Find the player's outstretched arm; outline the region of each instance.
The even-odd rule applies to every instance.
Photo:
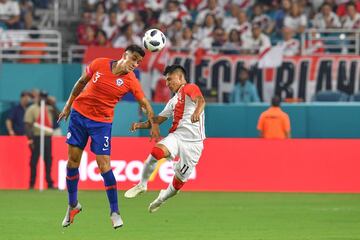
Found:
[[[142,122],[138,122],[132,123],[130,130],[131,131],[133,132],[137,130],[138,129],[149,129],[151,128],[151,124],[149,120],[148,121]],[[156,116],[152,119],[155,124],[159,125],[161,124],[168,119],[168,118],[161,116]]]
[[[156,143],[159,139],[160,141],[160,134],[159,125],[153,121],[154,115],[153,109],[152,109],[151,105],[148,100],[144,97],[143,99],[139,100],[139,105],[143,108],[144,108],[147,115],[151,130],[150,131],[151,140],[154,139],[155,139]]]
[[[194,112],[191,117],[192,124],[193,123],[198,122],[200,118],[201,113],[204,111],[205,105],[205,100],[203,96],[197,96],[194,101],[195,101],[196,105],[195,111]]]
[[[77,82],[75,84],[67,101],[63,109],[60,113],[57,121],[60,122],[63,118],[66,121],[70,113],[71,108],[72,104],[75,99],[82,91],[91,78],[91,76],[88,76],[86,72],[84,72]]]

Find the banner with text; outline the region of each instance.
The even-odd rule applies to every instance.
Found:
[[[358,174],[360,154],[358,150],[360,140],[353,140],[317,139],[313,140],[303,139],[280,140],[212,138],[205,140],[205,149],[197,167],[184,187],[183,191],[242,191],[271,192],[349,192],[360,193],[360,174]],[[150,142],[148,138],[124,138],[114,137],[112,143],[111,165],[118,184],[118,189],[125,190],[135,185],[140,179],[143,163],[154,144]],[[30,170],[29,165],[30,152],[25,137],[12,137],[0,136],[0,189],[27,189],[29,185]],[[80,174],[79,189],[104,190],[103,183],[94,155],[87,146],[83,154],[80,167]],[[65,189],[67,150],[64,137],[53,137],[53,153],[52,176],[59,189]],[[173,163],[165,160],[161,160],[150,179],[148,186],[150,190],[158,190],[164,188],[173,180]]]
[[[269,101],[274,94],[280,95],[284,98],[296,98],[310,101],[312,96],[317,92],[321,90],[340,90],[350,95],[360,90],[360,57],[352,55],[337,55],[293,57],[285,57],[281,66],[275,69],[258,69],[257,64],[259,56],[228,55],[224,54],[210,54],[199,49],[193,54],[170,51],[164,48],[161,52],[155,53],[147,53],[145,58],[139,69],[145,74],[141,75],[143,86],[148,93],[150,88],[154,89],[158,80],[160,75],[166,64],[181,64],[187,71],[189,80],[198,84],[206,96],[212,97],[221,102],[227,102],[234,85],[238,81],[240,68],[243,66],[249,67],[251,71],[250,78],[255,84],[258,90],[260,98],[264,101]],[[104,57],[119,58],[121,51],[98,47],[91,47],[86,52],[83,63],[87,64],[97,57]]]

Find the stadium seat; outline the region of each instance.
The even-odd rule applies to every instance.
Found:
[[[360,100],[360,92],[356,93],[350,96],[349,101],[354,101],[359,102]]]
[[[316,93],[315,93],[313,97],[312,96],[312,101],[319,102],[335,102],[348,101],[349,99],[348,93],[347,95],[346,93],[339,91],[321,91]]]

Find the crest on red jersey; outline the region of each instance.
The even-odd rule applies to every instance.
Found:
[[[119,79],[116,79],[116,85],[119,86],[123,85],[124,82],[123,81],[121,78],[117,78]]]

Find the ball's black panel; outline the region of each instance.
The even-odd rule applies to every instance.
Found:
[[[156,36],[157,30],[152,30],[150,33],[150,34],[152,38],[155,34]]]
[[[145,40],[143,40],[143,44],[146,49],[148,48],[148,47]]]
[[[160,45],[160,42],[153,40],[149,42],[152,46],[156,46],[155,47]]]

